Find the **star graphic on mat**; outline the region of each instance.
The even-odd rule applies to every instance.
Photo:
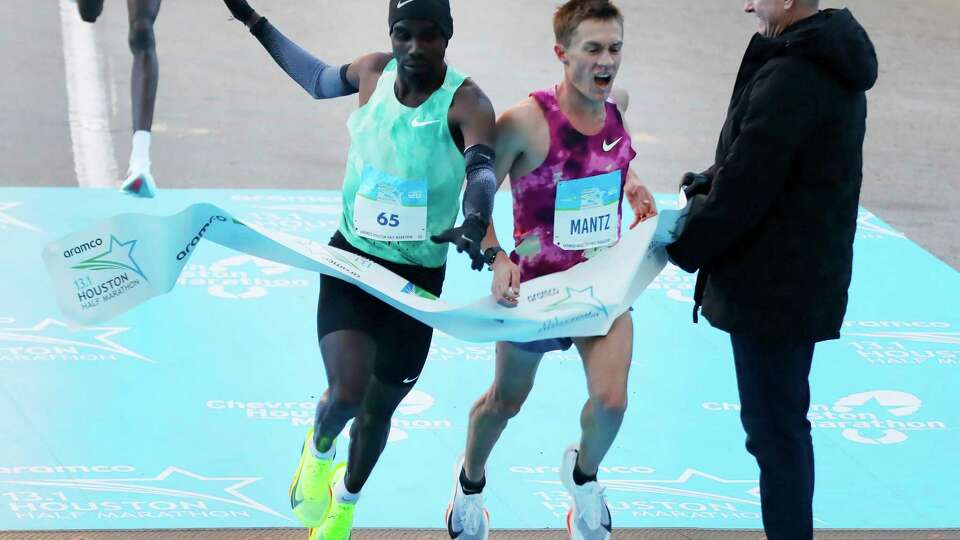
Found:
[[[610,492],[639,493],[646,493],[679,496],[698,499],[760,506],[758,479],[746,480],[732,480],[688,468],[675,479],[661,480],[615,480],[604,479],[599,482]],[[550,480],[536,481],[543,484],[560,484],[560,481]]]
[[[603,314],[606,318],[609,316],[605,305],[598,299],[594,295],[594,287],[590,286],[583,289],[578,289],[570,287],[566,287],[566,297],[550,305],[546,310],[551,311],[572,307],[588,307]]]
[[[293,520],[240,492],[241,488],[248,486],[262,479],[258,477],[236,476],[206,476],[175,466],[169,466],[156,476],[151,478],[30,479],[0,480],[0,484],[10,484],[26,486],[43,487],[72,488],[87,491],[151,495],[167,497],[192,498],[218,502],[242,507],[262,512],[289,521]]]
[[[23,204],[19,202],[0,202],[0,230],[4,230],[10,227],[16,227],[36,232],[40,232],[41,230],[23,221],[19,220],[4,212],[6,210],[10,210]]]
[[[841,398],[834,403],[832,410],[841,413],[854,413],[859,416],[873,418],[887,418],[891,415],[898,418],[915,415],[922,407],[923,403],[920,398],[910,393],[890,390],[876,390],[853,394]],[[906,441],[910,438],[906,432],[895,429],[848,427],[841,432],[842,436],[846,439],[859,444],[880,445],[898,444]]]
[[[111,235],[109,250],[102,254],[83,261],[71,268],[79,270],[100,270],[123,269],[132,271],[144,278],[147,279],[139,266],[133,257],[133,251],[137,244],[138,240],[132,240],[123,242]],[[115,248],[118,252],[117,255],[113,255]]]
[[[909,416],[919,411],[922,406],[922,400],[916,396],[906,392],[887,390],[878,390],[876,391],[862,392],[846,396],[836,401],[832,408],[835,412],[850,413],[855,409],[859,411],[866,407],[872,407],[876,410],[884,411],[898,417]]]
[[[47,318],[31,327],[16,328],[0,327],[0,343],[23,343],[35,345],[54,347],[72,347],[95,350],[119,354],[147,362],[153,363],[154,361],[116,343],[111,338],[129,330],[129,327],[82,327],[71,330],[71,326],[66,323],[51,318]]]

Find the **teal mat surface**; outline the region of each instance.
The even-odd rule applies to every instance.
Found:
[[[323,191],[162,190],[157,200],[141,201],[105,190],[2,188],[0,198],[0,531],[297,527],[288,507],[287,489],[316,400],[326,385],[315,332],[318,276],[204,243],[198,248],[173,292],[151,301],[108,324],[78,329],[67,326],[57,308],[39,257],[44,243],[106,216],[128,212],[169,215],[194,202],[210,202],[259,225],[325,242],[338,225],[339,192]],[[960,275],[867,211],[861,211],[850,305],[841,340],[818,346],[811,378],[817,471],[816,526],[835,529],[960,528],[960,471],[955,454],[960,446]],[[635,350],[630,380],[630,406],[624,427],[601,472],[617,528],[760,528],[757,467],[745,450],[728,336],[691,320],[693,278],[670,265],[634,306]],[[357,527],[442,528],[455,460],[463,450],[468,410],[493,379],[493,344],[468,344],[438,333],[418,386],[395,414],[389,445],[358,506]],[[577,439],[579,410],[587,396],[581,364],[576,353],[552,353],[543,361],[535,388],[524,410],[508,427],[489,464],[485,497],[495,529],[563,528],[568,499],[556,475],[563,447]],[[443,297],[457,303],[488,292],[491,273],[470,272],[464,256],[453,253]],[[496,216],[504,243],[512,222],[508,195],[500,194]],[[658,197],[662,206],[676,199]]]

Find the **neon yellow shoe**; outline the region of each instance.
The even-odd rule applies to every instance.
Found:
[[[354,515],[356,504],[339,503],[336,498],[332,498],[327,518],[319,528],[310,530],[309,540],[350,540]],[[330,483],[331,489],[346,475],[346,463],[340,463],[334,468]]]
[[[289,490],[290,502],[293,513],[306,527],[319,527],[324,521],[327,515],[332,497],[330,478],[333,463],[333,459],[319,459],[314,456],[310,449],[314,431],[312,427],[308,432],[303,446],[299,462]]]

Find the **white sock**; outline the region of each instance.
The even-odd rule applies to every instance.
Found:
[[[337,483],[334,489],[334,496],[339,503],[346,504],[356,504],[360,496],[360,493],[352,493],[345,487],[345,475]]]
[[[336,438],[332,443],[329,449],[325,452],[321,452],[316,448],[314,439],[311,436],[309,443],[309,448],[313,456],[318,459],[333,459],[336,454]]]
[[[150,168],[150,152],[151,132],[149,131],[139,130],[134,132],[132,142],[132,149],[130,159],[130,169],[142,170]]]

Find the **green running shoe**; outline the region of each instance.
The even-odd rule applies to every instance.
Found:
[[[330,506],[331,492],[330,476],[334,459],[319,459],[314,456],[310,448],[314,431],[312,427],[308,432],[302,448],[301,456],[289,490],[290,502],[293,513],[306,527],[318,527],[324,522]]]
[[[332,497],[328,517],[319,528],[310,530],[309,540],[349,540],[351,536],[354,513],[356,505],[352,503],[341,503]],[[340,463],[334,468],[330,483],[331,489],[346,475],[346,463]]]

